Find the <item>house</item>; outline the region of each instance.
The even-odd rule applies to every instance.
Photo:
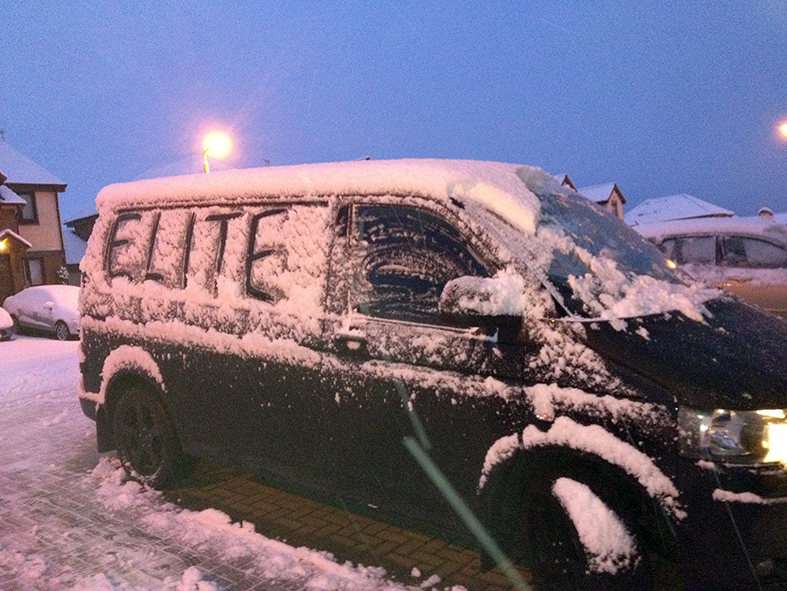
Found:
[[[562,186],[567,187],[577,192],[588,199],[600,205],[614,214],[620,219],[624,219],[622,207],[626,200],[615,183],[609,183],[590,186],[578,189],[570,179],[566,173],[553,176]]]
[[[578,188],[577,190],[580,194],[592,201],[600,205],[617,216],[620,220],[624,219],[622,207],[626,200],[615,183],[607,183]]]
[[[69,283],[73,285],[80,286],[81,274],[79,265],[86,251],[87,243],[98,215],[94,210],[86,211],[74,218],[65,222],[66,229],[63,232],[66,261],[66,265],[69,275]]]
[[[58,194],[65,190],[66,184],[30,159],[12,148],[4,140],[0,140],[0,301],[29,285],[61,283],[59,272],[65,265],[65,256],[58,201]]]
[[[657,222],[710,217],[733,217],[734,212],[715,205],[687,194],[677,194],[658,198],[645,200],[625,214],[625,222],[632,226]]]

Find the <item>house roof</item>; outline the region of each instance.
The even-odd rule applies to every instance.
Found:
[[[562,186],[571,188],[575,191],[577,191],[575,186],[567,174],[559,174],[553,176]]]
[[[0,230],[0,241],[8,237],[12,238],[22,244],[28,248],[32,247],[32,244],[27,240],[15,232],[9,229]]]
[[[658,198],[650,199],[643,202],[624,215],[626,223],[633,226],[663,221],[710,217],[726,217],[733,216],[734,212],[720,207],[687,194],[677,194]]]
[[[23,199],[9,188],[6,186],[0,184],[0,205],[25,205],[26,203],[24,199]]]
[[[83,210],[72,216],[63,223],[69,227],[73,227],[81,222],[88,220],[91,218],[96,218],[98,215],[95,206],[88,208]]]
[[[0,141],[0,171],[7,177],[6,184],[43,185],[55,187],[59,191],[64,190],[66,186],[64,182],[55,176],[26,156],[17,151],[4,141]]]
[[[73,230],[67,229],[62,231],[66,263],[67,264],[79,264],[86,252],[87,242],[75,234]]]
[[[576,189],[579,193],[588,199],[597,203],[607,202],[616,191],[622,202],[623,203],[627,202],[614,182],[610,182]]]

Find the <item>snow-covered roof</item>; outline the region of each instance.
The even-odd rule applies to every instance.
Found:
[[[33,245],[27,240],[15,232],[9,229],[4,229],[0,231],[0,240],[6,239],[4,238],[9,237],[14,239],[29,248]]]
[[[677,194],[659,198],[649,199],[636,206],[624,215],[625,222],[633,226],[665,221],[709,217],[726,217],[733,216],[734,212],[715,205],[687,194]]]
[[[445,199],[471,200],[506,219],[513,225],[528,233],[534,233],[540,205],[538,199],[528,187],[555,184],[555,179],[539,168],[504,163],[454,160],[409,159],[411,160],[359,161],[296,165],[222,171],[136,181],[110,185],[100,191],[96,200],[98,211],[143,205],[204,203],[219,200],[241,203],[286,195],[307,198],[324,195],[383,194],[404,195],[425,195]]]
[[[17,205],[23,205],[27,202],[5,185],[0,185],[0,205],[6,205],[10,204]]]
[[[23,184],[56,186],[61,191],[65,189],[66,184],[58,178],[26,156],[13,149],[9,144],[4,141],[0,141],[0,169],[7,177],[6,183],[11,184]]]
[[[561,186],[568,187],[575,191],[577,191],[576,187],[570,179],[566,173],[561,174],[553,175],[558,182]]]
[[[582,195],[593,202],[600,203],[608,201],[616,188],[616,183],[610,182],[591,186],[578,188],[577,191]],[[625,203],[625,199],[623,199],[621,194],[621,200]]]
[[[64,229],[62,233],[65,254],[66,264],[79,264],[86,252],[87,242],[78,236],[70,229]]]
[[[85,209],[84,209],[77,213],[70,216],[64,223],[69,226],[73,225],[75,221],[76,222],[87,219],[98,215],[95,207],[90,207]]]

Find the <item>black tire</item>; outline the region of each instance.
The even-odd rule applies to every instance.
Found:
[[[625,511],[603,496],[593,491],[607,506],[615,511],[617,518],[626,528],[634,543],[634,554],[628,564],[619,568],[616,573],[602,572],[593,572],[589,560],[574,523],[552,489],[560,474],[545,475],[529,493],[535,495],[527,513],[529,544],[533,551],[535,561],[533,566],[534,584],[539,591],[575,590],[584,591],[652,591],[653,579],[647,554],[641,538],[633,528],[632,520],[627,518]],[[566,474],[568,478],[581,482],[581,480]]]
[[[143,484],[159,489],[170,486],[186,475],[192,465],[191,460],[183,453],[173,424],[159,396],[148,388],[133,385],[120,395],[113,411],[113,436],[119,458],[124,468],[131,478]]]
[[[55,338],[60,341],[65,341],[70,339],[71,334],[68,327],[66,323],[62,321],[58,321],[55,323],[54,330]]]

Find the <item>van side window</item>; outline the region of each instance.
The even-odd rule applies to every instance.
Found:
[[[274,243],[277,235],[272,226],[278,225],[288,212],[286,208],[274,208],[257,214],[252,217],[249,246],[246,262],[247,293],[263,301],[274,302],[279,300],[283,295],[280,289],[275,286],[273,280],[276,275],[287,268],[287,252],[283,245]]]
[[[122,212],[117,216],[110,234],[107,247],[106,264],[107,273],[110,278],[124,276],[134,281],[142,281],[146,273],[152,234],[155,230],[158,218],[157,214],[150,211],[144,212]]]
[[[361,259],[355,270],[356,280],[350,289],[353,309],[372,316],[429,323],[441,323],[438,313],[438,302],[443,288],[449,280],[462,276],[489,276],[457,229],[436,215],[415,207],[391,206],[358,206],[355,212],[356,233]]]
[[[145,279],[159,282],[171,288],[183,288],[185,281],[185,268],[188,262],[188,248],[194,221],[194,215],[184,210],[167,210],[157,215],[154,223]]]
[[[272,206],[251,216],[248,250],[246,256],[246,294],[259,300],[275,304],[286,299],[288,303],[301,311],[308,310],[317,310],[320,305],[327,264],[327,258],[333,221],[327,204],[290,204],[286,206]]]

